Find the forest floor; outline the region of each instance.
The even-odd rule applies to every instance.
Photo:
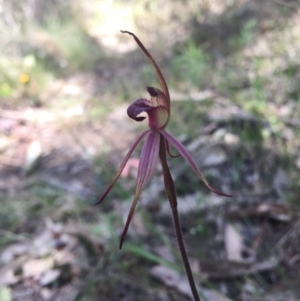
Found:
[[[96,2],[89,7],[79,0],[61,6],[54,1],[51,5],[30,11],[28,1],[17,1],[16,7],[3,0],[0,4],[10,12],[0,23],[1,32],[11,28],[10,34],[3,35],[0,58],[0,301],[77,300],[153,300],[157,301],[192,300],[189,286],[177,248],[171,213],[164,189],[160,166],[142,194],[122,249],[119,251],[119,240],[134,194],[140,145],[132,157],[128,174],[123,174],[103,203],[93,206],[114,176],[131,143],[147,126],[147,122],[137,123],[127,117],[126,108],[138,98],[147,97],[146,86],[159,86],[154,71],[131,37],[119,33],[119,29],[134,30],[155,58],[165,77],[171,93],[171,118],[167,129],[184,144],[209,182],[220,190],[234,196],[226,198],[211,193],[182,158],[170,159],[171,171],[175,180],[183,234],[192,268],[202,300],[219,301],[300,301],[300,180],[300,64],[300,4],[296,1],[210,1],[190,1],[188,6],[174,0],[174,8],[157,1],[140,0],[131,5],[112,1]]]

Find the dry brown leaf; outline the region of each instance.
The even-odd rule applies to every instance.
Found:
[[[155,247],[154,246],[153,250],[159,257],[164,259],[165,260],[170,262],[174,262],[175,260],[175,258],[172,252],[171,251],[170,247],[169,247],[165,245],[160,245]]]
[[[226,153],[223,149],[215,147],[209,147],[211,148],[207,149],[207,152],[204,157],[202,161],[202,166],[204,167],[208,167],[223,164],[228,160],[228,157]]]
[[[15,257],[23,255],[29,252],[29,245],[25,243],[14,243],[16,244],[12,244],[5,248],[1,254],[0,261],[3,263],[8,263],[12,261]]]
[[[55,269],[51,269],[43,273],[43,274],[39,280],[39,284],[42,286],[46,286],[52,283],[58,279],[60,275],[61,274],[59,270]]]
[[[165,266],[159,265],[160,266],[155,266],[150,270],[150,274],[155,278],[163,282],[166,286],[174,288],[184,295],[190,297],[193,301],[193,297],[188,280],[185,276],[180,275],[178,271],[171,269]],[[207,289],[201,288],[201,294],[205,296],[205,299],[212,301],[231,301],[231,300],[214,290]]]
[[[244,260],[242,256],[243,244],[243,238],[237,225],[227,223],[225,227],[224,234],[224,240],[227,258],[229,261],[238,262],[243,262]]]
[[[42,153],[42,146],[40,142],[41,141],[36,140],[34,141],[32,141],[28,146],[26,152],[25,161],[23,166],[26,173],[28,173],[33,170],[36,165],[39,158],[41,157]]]
[[[38,279],[42,274],[50,269],[52,269],[54,265],[54,261],[53,258],[49,257],[50,258],[42,259],[31,259],[24,263],[23,268],[23,277],[27,278],[28,277],[33,277],[34,279]]]
[[[269,258],[264,261],[250,264],[248,263],[236,263],[224,261],[218,262],[211,262],[201,263],[201,267],[208,279],[226,279],[239,277],[272,270],[276,268],[279,264],[283,258],[273,256]]]
[[[150,270],[150,274],[155,278],[163,282],[166,286],[174,288],[184,295],[188,296],[192,298],[192,294],[188,281],[178,273],[178,271],[169,268],[165,266],[159,265],[160,266],[155,266]]]
[[[7,266],[0,270],[0,286],[13,285],[15,285],[20,280],[20,276],[18,276],[16,275],[14,270],[12,266]]]

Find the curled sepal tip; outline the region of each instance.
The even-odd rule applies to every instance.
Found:
[[[169,111],[170,103],[170,97],[167,85],[165,80],[158,66],[155,61],[152,57],[148,51],[136,35],[131,32],[121,30],[122,33],[125,33],[130,35],[133,36],[133,37],[138,45],[147,57],[151,62],[154,67],[158,77],[161,88],[166,97],[167,104],[168,104],[167,108]]]

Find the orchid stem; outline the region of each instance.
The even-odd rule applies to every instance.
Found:
[[[166,191],[170,204],[172,211],[174,226],[177,238],[179,248],[184,265],[190,286],[193,296],[195,301],[201,301],[197,291],[194,279],[189,262],[186,251],[183,239],[181,228],[180,221],[177,208],[177,200],[174,182],[168,166],[166,154],[166,150],[164,138],[161,134],[160,141],[160,147],[159,154],[162,166],[163,171],[164,181]]]

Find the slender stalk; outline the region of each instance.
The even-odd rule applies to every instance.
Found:
[[[179,248],[189,282],[193,296],[195,301],[201,301],[197,291],[195,283],[189,262],[187,255],[183,239],[177,207],[177,200],[174,182],[168,166],[166,155],[166,150],[164,138],[161,134],[160,141],[160,147],[159,154],[162,166],[163,171],[164,181],[166,191],[170,204],[172,211],[174,226],[177,238]]]

